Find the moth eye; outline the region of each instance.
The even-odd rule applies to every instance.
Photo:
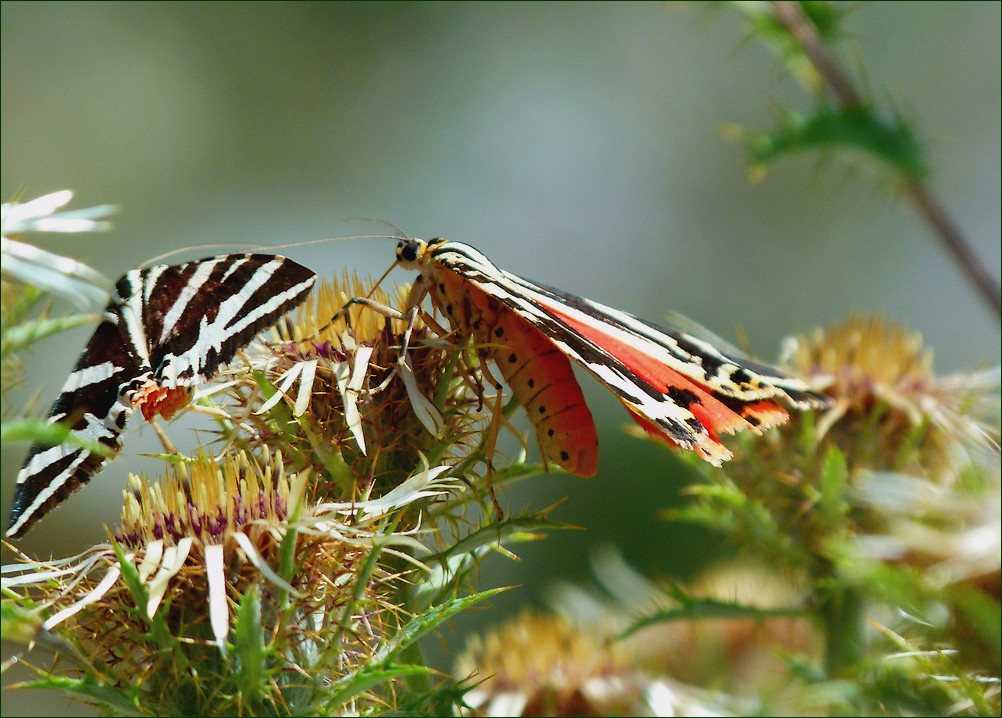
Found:
[[[406,262],[412,262],[416,261],[420,253],[419,244],[420,240],[409,239],[399,241],[396,253],[398,260]]]

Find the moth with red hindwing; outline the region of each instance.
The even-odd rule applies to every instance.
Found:
[[[395,253],[400,266],[420,273],[411,296],[412,307],[418,306],[426,294],[455,330],[468,335],[491,356],[532,422],[545,459],[581,477],[594,474],[597,467],[597,433],[569,360],[573,360],[615,394],[641,426],[653,437],[694,452],[716,466],[732,456],[718,436],[746,428],[759,433],[789,418],[780,401],[800,410],[829,407],[831,400],[781,371],[717,349],[711,344],[674,329],[659,326],[622,311],[530,281],[497,268],[485,255],[467,244],[439,239],[401,239]]]
[[[284,257],[265,254],[233,254],[208,258],[179,265],[160,265],[130,271],[119,279],[102,319],[49,412],[49,423],[64,422],[78,438],[105,446],[113,456],[121,447],[120,435],[133,410],[139,408],[147,420],[159,414],[167,419],[189,402],[193,387],[210,379],[261,331],[273,325],[284,313],[302,303],[315,281],[314,272]],[[10,537],[21,537],[38,520],[91,478],[103,464],[105,458],[74,443],[54,446],[33,445],[17,477],[14,500],[6,533]]]

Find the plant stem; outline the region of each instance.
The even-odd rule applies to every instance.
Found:
[[[837,61],[828,51],[812,24],[804,14],[798,2],[786,0],[776,0],[773,4],[777,18],[799,45],[820,75],[828,85],[842,107],[849,109],[860,107],[864,102],[848,77],[841,69]]]
[[[973,250],[938,199],[923,182],[913,182],[906,187],[907,194],[918,210],[936,230],[938,235],[961,267],[989,305],[994,309],[996,315],[1002,314],[1002,298],[998,284],[989,272],[986,266],[980,262]]]
[[[1002,316],[1002,292],[998,282],[980,260],[967,240],[927,184],[920,179],[913,179],[906,184],[906,194],[953,258],[997,316]],[[788,0],[774,0],[773,5],[776,17],[794,39],[830,89],[838,104],[845,109],[857,108],[863,104],[862,97],[832,54],[828,51],[813,25],[803,12],[799,2]]]
[[[824,598],[820,613],[824,622],[825,640],[825,674],[832,680],[844,674],[846,668],[856,663],[860,655],[862,643],[863,600],[859,593],[851,589],[840,588],[832,590]]]

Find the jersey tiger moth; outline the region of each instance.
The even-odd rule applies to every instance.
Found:
[[[603,304],[535,283],[500,269],[471,245],[438,238],[430,240],[401,239],[395,253],[400,266],[420,273],[409,302],[416,308],[426,294],[455,330],[468,335],[491,356],[533,424],[544,458],[581,477],[594,474],[597,467],[597,432],[569,360],[573,360],[616,395],[639,424],[653,437],[694,452],[716,466],[732,456],[718,436],[747,428],[759,433],[788,419],[780,400],[800,410],[829,407],[830,399],[778,370],[726,352],[678,330],[659,326]]]

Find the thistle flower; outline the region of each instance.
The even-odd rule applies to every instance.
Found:
[[[826,392],[835,399],[835,405],[818,424],[819,438],[826,437],[873,470],[892,470],[921,465],[926,472],[952,467],[958,445],[998,451],[997,432],[988,422],[997,418],[998,389],[1000,382],[999,367],[978,372],[941,377],[934,375],[932,351],[924,347],[921,336],[879,317],[854,317],[826,330],[787,340],[783,361],[795,372],[830,377]],[[859,438],[868,435],[865,457]]]
[[[820,442],[836,446],[844,457],[849,492],[845,495],[856,530],[841,537],[829,536],[830,547],[850,571],[859,571],[868,559],[922,566],[920,584],[931,596],[957,581],[994,582],[997,588],[1001,553],[1002,507],[997,440],[999,368],[940,377],[934,374],[931,350],[923,347],[921,336],[878,317],[867,319],[854,317],[839,326],[790,341],[788,360],[797,370],[825,373],[833,378],[827,392],[836,399],[836,406],[817,426]]]
[[[369,307],[355,306],[332,322],[351,297],[363,296],[386,306],[400,306],[409,288],[401,287],[394,298],[346,273],[340,282],[324,282],[273,338],[274,344],[251,347],[247,370],[234,369],[231,390],[235,407],[229,410],[235,424],[247,430],[250,445],[284,435],[289,442],[283,449],[293,461],[322,470],[332,481],[320,487],[319,500],[368,499],[396,486],[418,466],[424,456],[435,462],[455,464],[468,455],[472,448],[466,438],[485,425],[486,418],[478,409],[479,401],[464,370],[458,368],[456,348],[433,335],[418,320],[411,333],[409,354],[404,363],[398,363],[400,342],[407,327],[403,320],[386,318]],[[268,398],[258,382],[262,378],[279,390]],[[292,433],[282,428],[290,425],[298,427]]]
[[[669,515],[723,530],[731,540],[762,560],[802,579],[805,611],[814,617],[825,647],[819,666],[822,677],[871,682],[866,695],[820,698],[831,712],[916,710],[901,695],[923,695],[921,712],[936,712],[968,702],[989,711],[997,704],[999,544],[1000,522],[998,431],[999,368],[939,378],[933,371],[932,354],[917,335],[882,318],[853,317],[842,324],[788,341],[785,362],[793,373],[827,381],[826,390],[836,405],[823,415],[801,414],[760,442],[738,444],[737,457],[724,471],[707,472],[707,482],[688,489],[698,501]],[[905,650],[904,645],[932,650],[922,661],[883,661]]]
[[[4,587],[10,596],[21,590],[19,604],[47,617],[39,628],[44,632],[60,629],[89,667],[100,667],[88,680],[98,680],[106,692],[145,714],[299,712],[344,710],[330,687],[366,670],[402,623],[400,607],[389,600],[404,575],[373,559],[396,546],[411,551],[419,544],[405,533],[390,533],[388,515],[420,499],[447,491],[451,484],[437,479],[445,467],[421,472],[380,502],[306,506],[307,475],[286,475],[282,455],[265,453],[259,461],[240,451],[217,460],[204,457],[172,469],[161,484],[133,477],[114,544],[97,546],[70,560],[38,563],[21,556],[22,566],[4,568]],[[390,701],[393,695],[360,690],[347,694],[356,710]]]
[[[798,414],[764,441],[736,445],[738,458],[720,475],[718,488],[692,487],[691,492],[707,496],[701,507],[672,515],[724,528],[767,560],[782,558],[812,575],[823,575],[830,570],[830,547],[863,533],[885,533],[889,517],[877,509],[873,499],[862,496],[856,486],[871,477],[898,472],[964,491],[964,474],[971,465],[997,462],[996,429],[991,427],[992,404],[997,402],[998,370],[940,378],[933,373],[931,351],[923,347],[921,337],[880,317],[853,317],[841,324],[787,341],[784,362],[792,373],[828,383],[825,392],[835,400],[833,408],[821,415]]]
[[[498,716],[546,715],[555,716],[649,715],[653,716],[724,715],[719,698],[653,675],[639,668],[626,648],[598,631],[579,628],[557,616],[526,613],[480,636],[472,637],[457,660],[454,674],[457,678],[471,680],[477,683],[464,697],[473,715]]]

